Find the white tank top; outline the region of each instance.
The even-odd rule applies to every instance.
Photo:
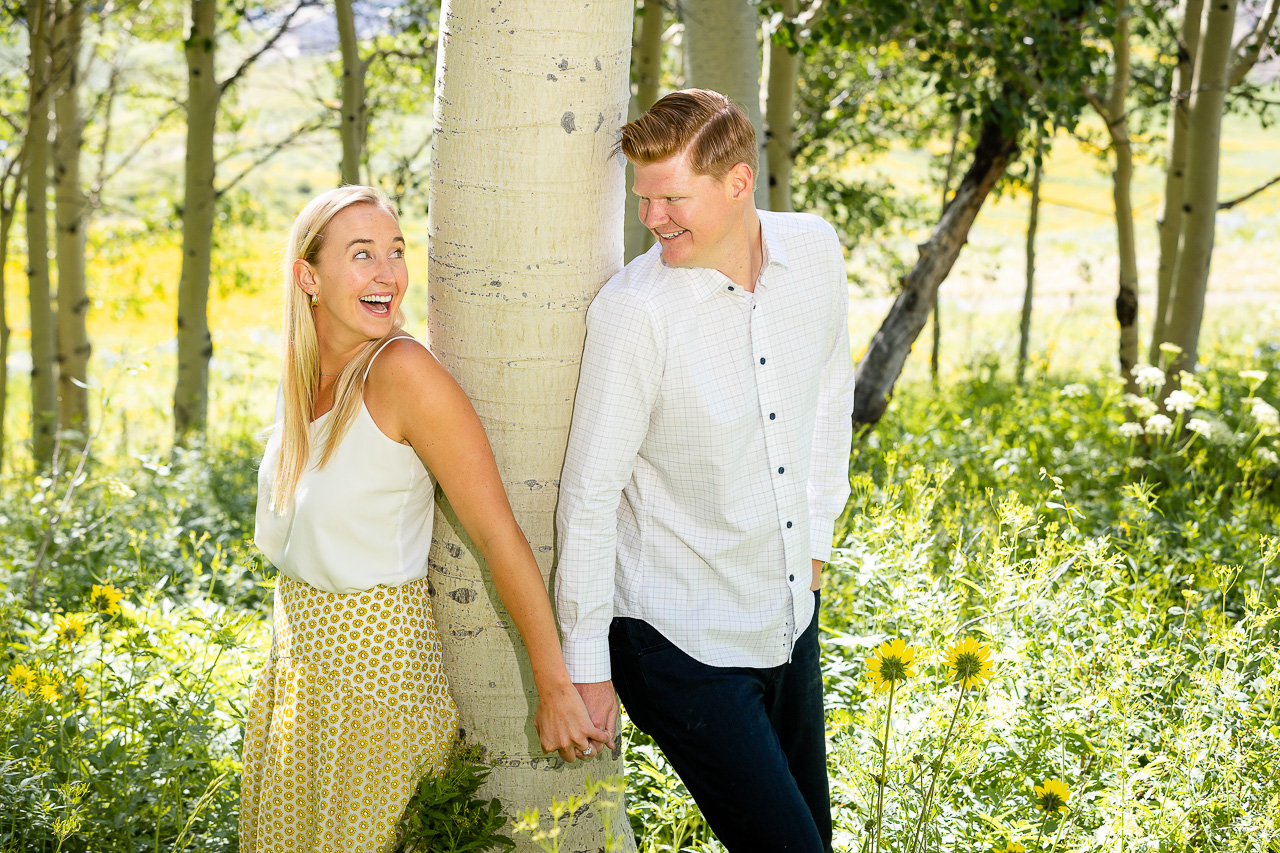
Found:
[[[353,422],[326,468],[307,467],[300,476],[291,509],[281,516],[269,507],[281,442],[281,409],[278,405],[275,427],[265,450],[259,473],[255,543],[282,574],[331,593],[356,593],[380,585],[395,587],[425,577],[433,523],[434,481],[412,448],[389,438],[379,429],[362,401]],[[328,412],[310,423],[313,456],[318,455],[318,443]]]

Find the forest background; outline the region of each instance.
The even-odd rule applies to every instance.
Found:
[[[838,228],[850,262],[851,334],[861,384],[850,503],[824,583],[824,657],[838,849],[1280,850],[1280,648],[1276,619],[1280,315],[1280,139],[1270,123],[1279,102],[1276,3],[944,2],[927,6],[692,0],[678,4],[533,4],[488,54],[500,63],[432,108],[449,81],[439,7],[430,3],[30,3],[5,5],[0,55],[0,225],[3,358],[0,518],[5,743],[0,758],[0,850],[236,850],[240,718],[268,643],[272,574],[251,546],[256,466],[279,372],[280,253],[291,217],[308,197],[344,179],[379,184],[401,204],[414,282],[406,303],[410,332],[429,337],[478,403],[500,458],[519,455],[481,385],[467,386],[468,335],[489,361],[510,358],[500,326],[542,322],[531,300],[462,320],[439,232],[449,218],[496,236],[462,253],[479,276],[501,268],[503,302],[532,285],[516,270],[549,220],[572,222],[589,244],[571,324],[612,268],[644,247],[644,234],[620,225],[622,166],[557,144],[598,135],[670,89],[699,84],[735,94],[763,131],[760,207],[817,211]],[[473,741],[487,750],[421,791],[411,810],[423,850],[482,849],[511,834],[527,849],[718,850],[690,798],[650,743],[633,730],[622,806],[618,763],[568,768],[536,754],[528,727],[528,681],[478,566],[437,568],[437,615],[458,647],[453,672]],[[579,121],[599,108],[593,135],[548,94],[533,93],[532,142],[483,141],[472,158],[442,156],[440,140],[467,136],[491,106],[483,88],[529,72],[587,83],[592,61],[608,81],[573,92]],[[955,642],[981,640],[994,678],[958,679]],[[453,33],[497,28],[479,4],[452,4]],[[569,335],[552,358],[575,368],[581,340]],[[486,182],[479,197],[448,196],[448,186]],[[498,700],[488,673],[500,671],[511,689]],[[548,514],[514,492],[517,513]],[[497,645],[467,645],[487,627]]]

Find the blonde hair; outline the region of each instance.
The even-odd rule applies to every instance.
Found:
[[[281,383],[283,403],[280,452],[273,485],[271,508],[278,514],[284,514],[292,504],[300,476],[310,462],[312,454],[310,427],[319,387],[320,364],[318,343],[310,295],[301,288],[294,274],[295,261],[301,259],[314,264],[323,245],[324,231],[335,215],[353,205],[370,204],[399,220],[395,205],[378,189],[365,186],[343,186],[326,192],[311,200],[299,213],[292,226],[283,260],[284,312],[283,365]],[[320,450],[317,469],[328,464],[357,414],[362,398],[366,371],[381,344],[398,333],[404,324],[403,313],[398,311],[390,331],[373,346],[367,345],[344,366],[335,383],[334,404],[318,441]]]
[[[690,166],[694,173],[722,180],[736,164],[745,163],[756,175],[759,155],[754,126],[741,107],[723,94],[706,89],[687,89],[668,94],[653,105],[643,116],[624,125],[618,147],[632,163],[651,164],[687,152]]]

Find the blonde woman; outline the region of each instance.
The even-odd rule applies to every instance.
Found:
[[[457,714],[441,664],[441,648],[428,601],[426,574],[435,482],[439,483],[491,570],[495,587],[526,643],[539,695],[535,721],[543,748],[572,761],[610,737],[593,725],[566,672],[548,598],[529,546],[511,513],[484,430],[463,391],[423,345],[402,332],[401,302],[409,281],[404,242],[393,205],[374,188],[348,186],[326,192],[309,203],[294,222],[284,263],[285,341],[280,403],[260,472],[255,542],[279,570],[270,658],[254,686],[245,732],[240,848],[246,851],[372,851],[392,848],[400,815],[422,775],[439,769],[457,728]]]

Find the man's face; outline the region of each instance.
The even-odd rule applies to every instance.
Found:
[[[746,198],[750,198],[750,170],[744,165],[737,166],[722,181],[710,176],[697,174],[691,169],[684,153],[662,161],[635,165],[634,193],[638,196],[638,215],[660,244],[664,261],[670,266],[717,268],[723,265],[722,254],[728,249],[727,238],[743,218],[743,172],[746,176]]]

